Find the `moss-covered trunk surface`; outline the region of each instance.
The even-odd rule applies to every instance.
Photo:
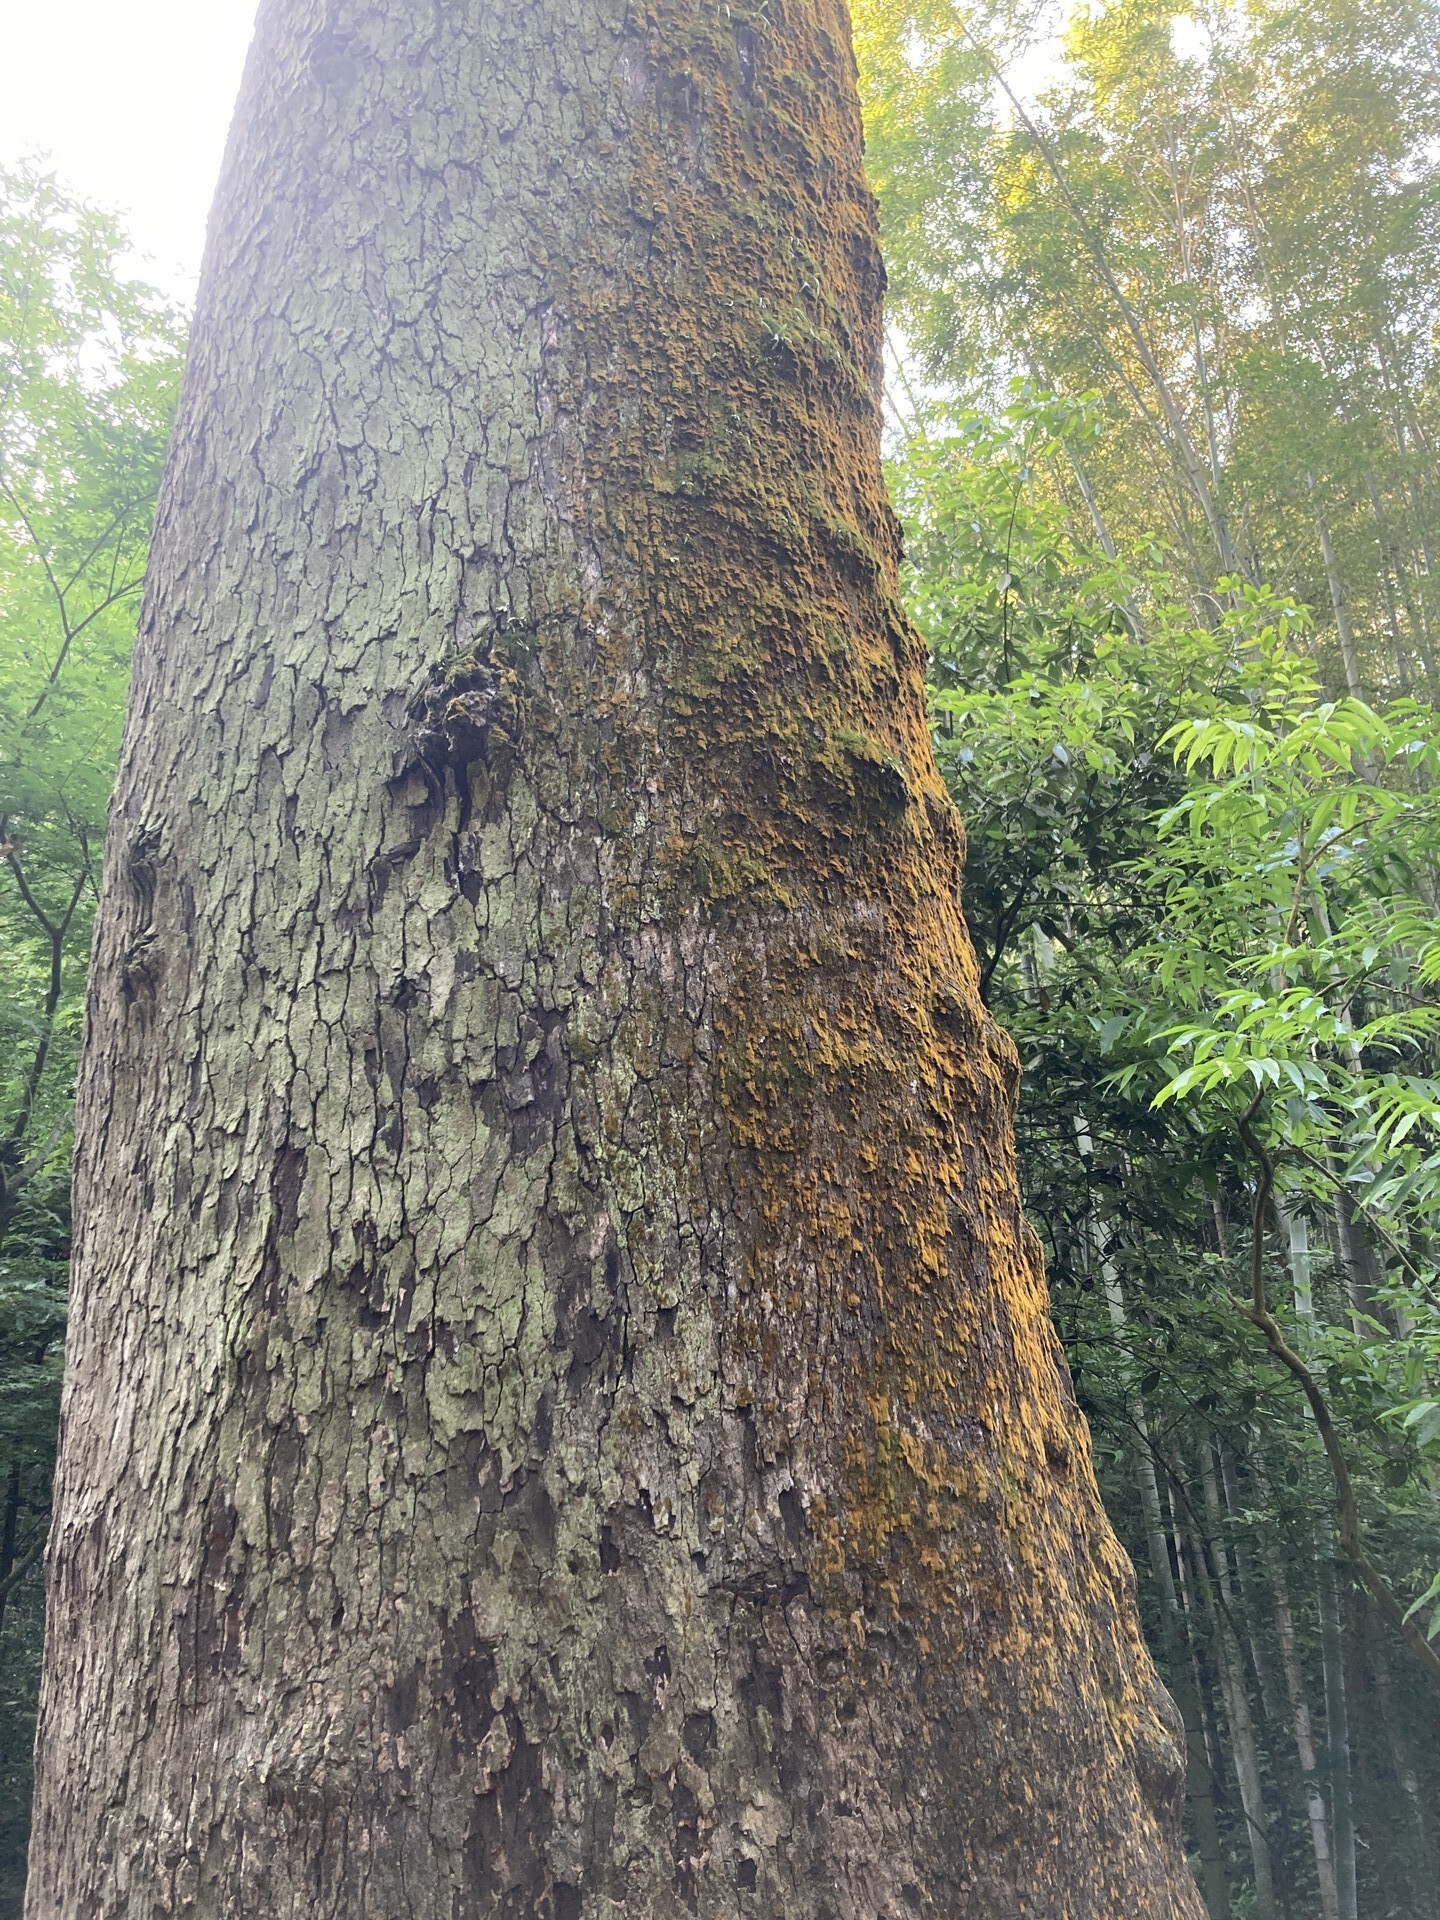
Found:
[[[840,0],[265,0],[214,221],[187,387],[160,522],[106,875],[81,1102],[76,1300],[54,1539],[31,1920],[481,1920],[481,1916],[1169,1920],[1199,1913],[1178,1842],[1178,1727],[1138,1641],[1129,1572],[1100,1511],[1011,1163],[1014,1050],[983,1016],[958,905],[963,845],[927,745],[920,645],[902,615],[877,446],[880,268]]]

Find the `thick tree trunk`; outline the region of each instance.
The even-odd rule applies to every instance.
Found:
[[[30,1920],[171,1914],[275,1920],[705,1915],[1173,1920],[1200,1911],[1178,1842],[1179,1728],[1137,1637],[1130,1571],[1101,1514],[1011,1162],[1015,1053],[983,1016],[958,907],[961,837],[929,754],[919,641],[903,619],[877,453],[880,267],[840,0],[660,1],[646,13],[603,0],[265,0],[214,223],[189,376],[162,509],[108,860],[79,1123],[76,1303],[53,1549]]]

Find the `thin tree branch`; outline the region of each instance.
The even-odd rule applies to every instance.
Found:
[[[0,1151],[0,1161],[14,1161],[28,1129],[53,1041],[55,1023],[63,990],[64,942],[89,879],[90,866],[88,844],[83,833],[79,836],[83,862],[65,911],[58,921],[52,920],[36,898],[26,878],[17,847],[12,845],[5,856],[24,902],[46,932],[50,949],[50,964],[39,1038],[27,1074],[19,1108]]]
[[[39,1535],[23,1557],[12,1568],[11,1572],[0,1585],[0,1601],[5,1601],[23,1581],[43,1555],[46,1542],[46,1531],[43,1527]]]

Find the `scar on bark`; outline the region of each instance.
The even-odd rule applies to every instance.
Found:
[[[136,901],[135,927],[123,950],[120,967],[122,992],[128,1007],[141,1002],[145,1011],[150,1009],[160,963],[160,952],[154,925],[154,910],[158,878],[158,861],[162,835],[159,827],[153,825],[138,827],[125,852],[125,871]]]
[[[407,718],[408,751],[397,775],[417,766],[442,787],[448,768],[462,775],[475,764],[484,763],[492,773],[504,773],[513,763],[518,745],[521,688],[516,659],[525,651],[527,631],[498,613],[490,633],[474,645],[448,657],[421,684],[410,698]]]

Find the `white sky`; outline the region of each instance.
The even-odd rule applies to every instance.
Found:
[[[193,297],[206,223],[257,0],[0,0],[0,162],[41,154],[69,188],[124,217],[147,278],[188,304]]]
[[[258,0],[0,0],[0,163],[43,155],[69,189],[124,218],[139,258],[129,265],[188,306],[193,299],[207,217]],[[1015,65],[1011,77],[1022,93],[1031,93],[1050,80],[1056,58],[1053,38],[1042,41]]]

